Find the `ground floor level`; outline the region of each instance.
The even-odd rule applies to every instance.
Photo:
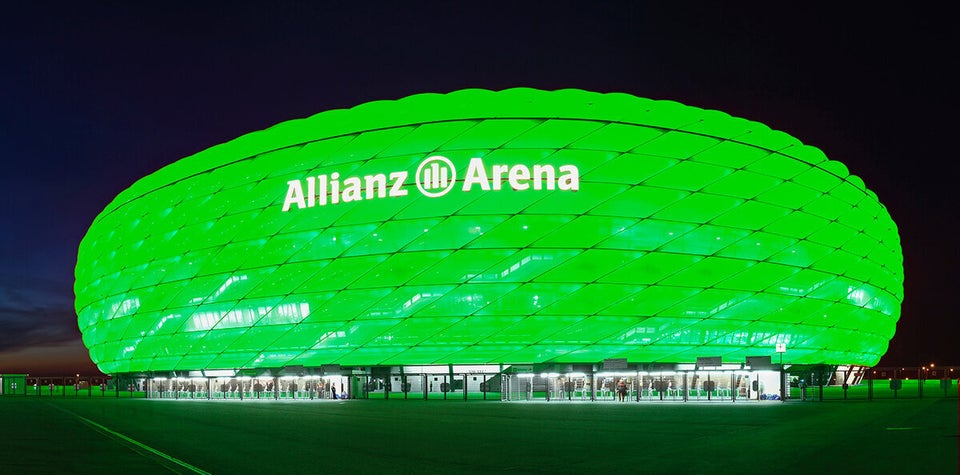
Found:
[[[627,401],[662,400],[686,401],[759,400],[778,400],[788,397],[790,384],[797,385],[798,377],[774,364],[755,368],[742,365],[720,365],[706,369],[693,364],[653,365],[625,364],[613,368],[587,364],[545,366],[529,365],[437,365],[423,366],[284,368],[279,370],[174,372],[155,374],[115,374],[115,390],[142,393],[145,398],[186,399],[477,399],[513,401],[528,400]]]

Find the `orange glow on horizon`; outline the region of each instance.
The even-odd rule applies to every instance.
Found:
[[[68,342],[58,345],[39,346],[30,348],[23,348],[7,352],[0,352],[0,373],[28,374],[38,376],[47,375],[51,376],[80,374],[85,375],[98,375],[102,374],[92,362],[87,350],[79,340],[75,342]]]

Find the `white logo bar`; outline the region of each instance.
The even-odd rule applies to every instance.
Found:
[[[294,208],[300,209],[381,198],[393,198],[405,196],[409,193],[404,187],[409,173],[403,170],[385,173],[341,178],[340,173],[336,172],[287,181],[288,188],[282,207],[283,213]],[[562,165],[558,167],[548,164],[536,164],[531,167],[523,164],[494,164],[488,169],[480,156],[470,159],[460,190],[469,193],[475,185],[484,191],[501,191],[505,181],[513,191],[542,190],[579,191],[579,170],[576,165]],[[450,192],[457,184],[457,169],[449,159],[443,156],[437,155],[426,158],[419,164],[414,175],[416,187],[421,194],[429,198],[441,197]]]

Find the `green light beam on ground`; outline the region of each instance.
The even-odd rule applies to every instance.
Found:
[[[198,474],[211,475],[211,473],[160,451],[135,440],[120,433],[112,430],[100,424],[70,411],[50,404],[54,407],[75,417],[86,424],[96,429],[151,453],[163,459],[173,463],[193,472]]]

